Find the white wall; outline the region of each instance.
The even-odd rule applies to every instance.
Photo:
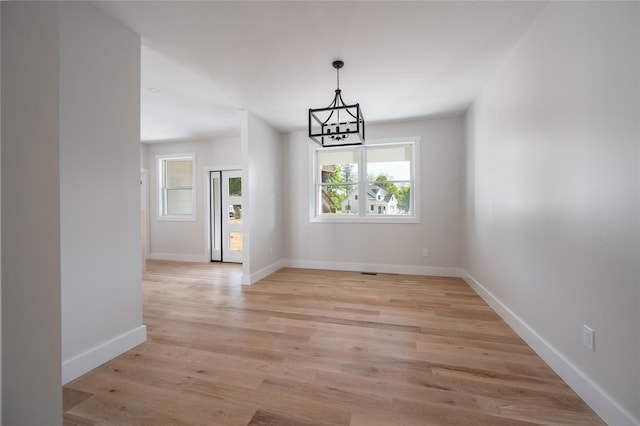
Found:
[[[241,166],[240,149],[240,137],[228,137],[213,140],[193,141],[181,141],[162,143],[144,144],[146,152],[146,165],[149,170],[150,190],[150,209],[149,213],[150,229],[150,251],[147,257],[158,259],[206,262],[210,260],[208,249],[208,239],[206,223],[209,219],[206,215],[208,199],[204,194],[209,181],[205,178],[205,168],[212,167]],[[196,221],[171,221],[159,220],[158,197],[158,155],[196,153]]]
[[[468,279],[548,363],[610,424],[622,425],[640,422],[640,396],[639,213],[638,150],[639,138],[639,18],[637,2],[551,2],[467,113],[466,248],[464,267],[469,275]],[[592,327],[597,335],[595,353],[582,346],[582,324]]]
[[[140,143],[140,168],[143,169],[149,169],[148,156],[148,144],[144,143]]]
[[[460,275],[462,233],[460,228],[462,204],[462,169],[463,123],[461,117],[445,117],[422,120],[366,126],[367,140],[420,136],[421,166],[421,223],[383,224],[309,223],[308,210],[311,173],[308,149],[310,142],[305,131],[287,134],[284,151],[286,156],[284,187],[288,196],[285,203],[288,207],[286,220],[287,238],[287,264],[292,266],[402,273]],[[422,248],[428,248],[429,257],[422,257]]]
[[[2,2],[2,72],[2,152],[1,156],[2,234],[2,421],[3,425],[62,425],[60,301],[60,209],[58,93],[59,83],[58,3]]]
[[[140,69],[140,37],[117,23],[88,3],[60,2],[60,178],[62,302],[62,381],[66,382],[144,341],[147,335],[142,322],[139,159]]]
[[[242,134],[241,138],[243,167],[243,184],[244,206],[247,212],[244,216],[245,227],[243,241],[245,247],[242,284],[251,284],[268,275],[281,267],[284,243],[283,235],[285,227],[283,220],[284,208],[284,193],[290,184],[283,180],[283,159],[282,135],[254,114],[244,111],[242,117]]]

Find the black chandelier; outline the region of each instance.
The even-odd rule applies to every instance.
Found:
[[[324,147],[328,147],[354,145],[360,145],[364,143],[365,139],[365,134],[364,121],[359,104],[346,105],[341,96],[341,91],[339,87],[339,70],[344,66],[344,62],[340,60],[336,60],[332,64],[337,73],[337,87],[333,101],[328,107],[315,109],[309,109],[309,138]]]

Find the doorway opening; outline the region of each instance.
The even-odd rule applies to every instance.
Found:
[[[222,262],[243,263],[243,226],[242,193],[242,179],[240,170],[222,170],[218,171],[210,171],[210,242],[211,262]]]

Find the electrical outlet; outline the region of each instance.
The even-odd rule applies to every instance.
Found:
[[[423,248],[422,251],[422,256],[427,257],[428,255],[428,250],[427,248]]]
[[[595,331],[586,325],[583,325],[583,344],[584,346],[592,351],[595,351]]]

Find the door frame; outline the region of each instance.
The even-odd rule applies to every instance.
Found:
[[[211,212],[211,185],[210,172],[220,171],[221,172],[234,170],[238,170],[242,172],[242,166],[238,165],[223,165],[219,166],[207,166],[203,167],[203,173],[205,185],[203,185],[204,189],[204,216],[205,220],[203,220],[204,224],[204,234],[205,236],[204,241],[205,245],[204,250],[207,257],[210,261],[212,257],[211,248],[211,228],[210,224]]]

